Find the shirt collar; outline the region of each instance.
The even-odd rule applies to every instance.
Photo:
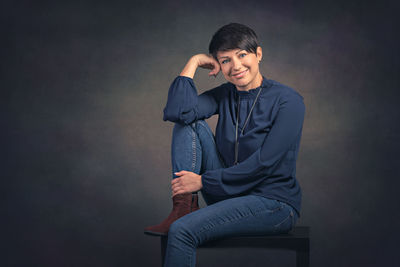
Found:
[[[243,91],[237,90],[236,86],[232,83],[231,82],[231,86],[232,86],[236,96],[240,96],[241,98],[246,97],[251,97],[249,98],[256,97],[260,89],[260,87],[265,88],[269,87],[269,83],[266,77],[264,76],[262,76],[263,78],[261,86],[260,86],[256,88],[251,89],[247,91]]]

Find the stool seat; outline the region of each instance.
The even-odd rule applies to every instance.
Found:
[[[296,267],[309,267],[309,255],[310,239],[309,235],[310,231],[309,227],[305,226],[297,226],[290,232],[286,234],[269,235],[247,236],[240,236],[232,237],[210,241],[199,246],[197,249],[206,248],[237,248],[239,247],[252,248],[287,249],[296,251]],[[162,264],[164,263],[166,246],[167,244],[167,236],[161,236],[161,244]]]

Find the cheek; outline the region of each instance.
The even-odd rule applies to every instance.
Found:
[[[229,68],[225,66],[221,68],[221,70],[224,76],[227,77],[229,76]]]
[[[257,69],[258,67],[258,61],[256,60],[250,59],[248,60],[242,64],[246,66],[249,68],[253,69]]]

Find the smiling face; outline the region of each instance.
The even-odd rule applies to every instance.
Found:
[[[261,47],[257,47],[256,53],[252,53],[245,51],[247,50],[236,49],[225,51],[218,51],[217,56],[218,61],[221,67],[221,70],[226,80],[236,85],[236,89],[243,91],[247,91],[261,86],[262,80],[262,76],[259,71],[259,62],[262,57],[262,51]]]

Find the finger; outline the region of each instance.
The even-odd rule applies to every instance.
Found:
[[[217,65],[215,65],[213,70],[210,72],[209,73],[210,76],[213,75],[216,77],[220,71],[220,68],[218,63]]]
[[[178,184],[174,184],[176,185],[172,185],[171,188],[174,192],[182,188],[182,185]]]
[[[172,191],[171,197],[173,197],[178,194],[177,191]]]
[[[213,69],[215,66],[211,63],[207,63],[199,65],[201,68],[208,69]]]
[[[172,198],[178,194],[179,193],[172,193]]]
[[[189,172],[188,171],[182,170],[178,172],[173,173],[180,176],[185,174]]]
[[[172,193],[172,197],[176,196],[175,195],[179,194],[179,190],[173,190]]]
[[[172,191],[176,192],[175,191],[179,188],[179,186],[175,184],[176,185],[172,185],[171,187]]]
[[[181,189],[182,190],[179,190],[175,192],[173,192],[172,197],[175,197],[173,196],[185,193],[185,191]]]
[[[180,182],[180,178],[174,178],[171,182],[171,184],[172,186],[176,184],[179,184]]]
[[[178,189],[183,187],[183,185],[179,183],[175,183],[177,184],[174,184],[170,187],[174,190],[178,190]]]
[[[217,71],[217,73],[213,71],[211,72],[207,75],[212,76],[216,77],[218,73]]]

